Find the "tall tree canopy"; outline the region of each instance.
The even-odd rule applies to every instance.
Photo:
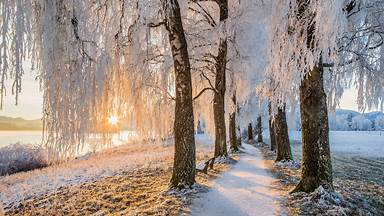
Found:
[[[101,126],[110,115],[116,115],[132,123],[144,138],[165,138],[172,136],[176,93],[174,64],[161,2],[154,0],[141,1],[135,0],[102,0],[96,1],[84,0],[15,0],[2,0],[0,4],[0,102],[7,92],[6,81],[10,79],[13,83],[11,90],[16,96],[16,103],[22,88],[22,76],[27,66],[31,65],[40,81],[44,95],[44,138],[52,157],[64,157],[75,154],[82,146],[87,135],[98,130],[95,125]],[[187,42],[191,67],[195,118],[201,117],[206,120],[208,133],[214,134],[214,123],[212,101],[217,90],[215,86],[215,63],[220,43],[227,41],[226,73],[231,75],[227,85],[225,111],[236,109],[236,105],[230,103],[235,89],[237,102],[243,111],[236,121],[243,127],[267,108],[261,95],[256,96],[256,87],[274,92],[266,94],[274,107],[287,105],[288,110],[298,105],[300,81],[322,60],[328,106],[335,108],[345,88],[354,86],[359,91],[358,101],[361,108],[383,108],[383,61],[384,57],[383,40],[383,0],[309,1],[262,1],[244,0],[228,2],[228,17],[220,18],[219,1],[180,1],[180,9]]]

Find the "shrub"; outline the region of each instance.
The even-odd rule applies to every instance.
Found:
[[[48,165],[47,160],[47,155],[45,150],[41,147],[34,146],[28,145],[21,145],[20,143],[16,143],[2,148],[0,148],[0,176],[13,174],[14,173],[36,169],[45,167]]]

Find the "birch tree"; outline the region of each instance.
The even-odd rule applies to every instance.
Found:
[[[178,188],[191,187],[195,181],[195,151],[194,128],[194,122],[192,100],[192,93],[191,72],[188,51],[188,49],[181,18],[180,8],[177,0],[163,0],[163,8],[165,16],[166,26],[169,36],[169,41],[171,48],[174,62],[176,95],[175,116],[176,116],[174,124],[175,151],[173,173],[170,186]]]
[[[340,26],[343,21],[342,12],[343,4],[339,2],[300,0],[286,2],[278,1],[273,4],[273,10],[282,16],[276,20],[272,19],[272,23],[276,24],[280,22],[279,27],[272,24],[271,34],[275,34],[275,36],[270,36],[274,44],[270,44],[271,55],[268,73],[273,80],[276,87],[274,90],[274,101],[282,108],[289,95],[296,95],[296,92],[300,92],[300,100],[301,108],[303,161],[301,181],[294,191],[303,191],[310,192],[321,186],[333,191],[332,176],[332,169],[330,156],[329,143],[326,96],[323,86],[323,73],[321,61],[328,53],[327,58],[333,58],[332,54],[336,54],[336,39],[340,31],[337,29],[330,28],[330,26]]]
[[[273,127],[275,133],[274,135],[275,143],[277,147],[277,154],[276,161],[289,161],[293,160],[291,148],[289,138],[288,131],[288,127],[286,117],[286,109],[284,105],[283,107],[279,107],[277,108],[277,112],[274,118]]]
[[[268,107],[268,115],[269,113],[268,120],[269,126],[270,144],[270,150],[272,151],[276,151],[276,137],[277,135],[275,130],[274,115],[273,111],[272,110],[272,106],[271,102],[269,102]]]
[[[359,90],[358,100],[361,107],[380,107],[383,95],[381,85],[383,77],[382,69],[379,65],[381,56],[378,51],[381,43],[379,31],[370,31],[374,28],[382,28],[375,18],[382,7],[378,7],[383,1],[324,1],[307,0],[303,1],[290,1],[286,2],[278,1],[273,3],[273,13],[281,14],[271,19],[270,40],[271,54],[267,73],[272,77],[276,84],[274,100],[281,106],[288,100],[294,101],[300,98],[302,128],[303,160],[302,179],[295,191],[312,191],[319,186],[332,190],[332,168],[330,159],[327,108],[334,109],[339,100],[344,88],[348,87],[351,80]],[[325,67],[333,67],[326,71]],[[379,25],[370,25],[375,22]]]
[[[212,40],[218,40],[217,53],[213,53],[209,51],[199,60],[208,62],[208,66],[204,68],[210,68],[213,66],[211,73],[213,73],[214,82],[211,81],[209,77],[205,73],[207,72],[202,72],[202,76],[207,79],[213,94],[213,117],[215,136],[215,150],[214,155],[217,157],[227,156],[227,146],[226,141],[227,137],[225,115],[225,100],[227,84],[226,80],[228,44],[227,22],[229,15],[229,9],[228,0],[208,0],[209,1],[192,0],[197,6],[197,8],[190,8],[195,12],[203,16],[202,20],[211,28],[216,29],[219,31],[217,35],[219,37]],[[214,3],[216,6],[212,13],[201,4],[201,2],[205,2],[208,4]],[[218,16],[218,22],[215,18],[216,13]]]

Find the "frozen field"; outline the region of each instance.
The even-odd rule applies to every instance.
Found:
[[[332,163],[334,175],[334,184],[337,191],[349,199],[350,202],[355,204],[357,208],[368,210],[373,215],[384,215],[384,132],[376,131],[332,131],[330,134],[330,142],[332,158]],[[301,132],[291,131],[290,136],[293,155],[295,160],[299,161],[301,157]]]
[[[343,153],[351,155],[367,157],[384,157],[384,131],[330,131],[330,141],[331,151],[338,154]],[[293,143],[301,142],[301,131],[290,131],[290,140],[294,141]],[[293,148],[297,148],[297,146],[293,145]]]

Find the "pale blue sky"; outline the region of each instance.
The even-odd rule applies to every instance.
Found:
[[[39,84],[30,73],[26,73],[24,77],[23,82],[23,87],[22,92],[19,99],[19,105],[15,107],[15,102],[14,95],[12,95],[10,90],[11,84],[9,81],[7,88],[9,94],[5,98],[3,108],[0,112],[0,116],[21,117],[27,119],[36,119],[42,117],[42,92],[39,91]],[[340,104],[340,108],[353,110],[357,111],[358,109],[356,101],[356,96],[357,92],[354,90],[346,90]]]

